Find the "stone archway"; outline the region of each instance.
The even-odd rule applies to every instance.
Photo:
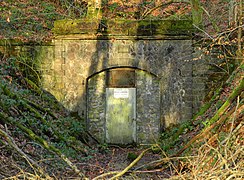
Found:
[[[158,139],[160,128],[160,90],[159,81],[157,77],[149,72],[138,69],[121,67],[119,68],[107,69],[90,77],[87,82],[87,125],[89,132],[91,132],[98,141],[115,144],[147,143]]]

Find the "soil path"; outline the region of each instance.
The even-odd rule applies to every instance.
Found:
[[[85,160],[85,162],[80,165],[80,167],[89,179],[93,179],[93,178],[105,173],[115,171],[121,171],[129,165],[144,149],[140,148],[127,148],[111,147],[109,148],[94,154],[92,158]],[[131,173],[130,172],[128,176],[124,175],[122,179],[161,179],[166,178],[171,176],[173,174],[168,170],[164,171],[156,170],[152,170],[150,171],[142,171],[139,173]],[[158,154],[151,152],[147,152],[142,158],[135,166],[130,169],[132,171],[137,169],[142,170],[142,166],[151,162],[154,161],[161,159],[163,157],[159,154]],[[108,179],[112,176],[107,176],[107,177],[103,179]]]

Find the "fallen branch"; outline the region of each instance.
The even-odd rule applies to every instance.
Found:
[[[95,180],[102,179],[107,176],[112,175],[119,173],[121,172],[119,171],[111,171],[113,172],[108,172],[100,175],[92,179],[93,180]]]
[[[107,176],[113,175],[114,174],[118,174],[114,176],[109,180],[112,180],[119,177],[123,175],[127,172],[129,172],[129,169],[133,167],[144,155],[145,153],[151,149],[152,148],[147,148],[149,149],[144,150],[133,162],[122,171],[114,171],[105,173],[98,176],[92,179],[95,180],[102,179]]]
[[[218,125],[225,121],[225,120],[231,116],[231,114],[235,112],[235,107],[231,109],[227,114],[223,116],[217,121],[203,131],[199,134],[197,135],[193,138],[175,155],[173,156],[177,156],[176,157],[183,153],[186,149],[190,147],[195,141],[205,136],[205,134],[207,134],[209,132]],[[244,106],[240,107],[243,108],[243,107]]]
[[[139,174],[144,173],[151,173],[158,172],[162,172],[163,168],[159,168],[161,169],[146,170],[142,171],[135,170],[131,171],[126,171],[129,173],[141,173]],[[110,171],[112,172],[108,172],[98,176],[92,179],[92,180],[96,180],[103,179],[107,176],[115,174],[120,173],[120,171]]]
[[[8,145],[12,147],[12,148],[16,150],[17,153],[25,159],[26,159],[28,163],[29,163],[37,169],[40,174],[45,176],[46,179],[51,179],[51,178],[38,164],[38,163],[33,160],[20,149],[16,144],[11,136],[6,133],[8,132],[6,132],[1,129],[0,130],[0,135],[5,138],[5,139],[8,143]]]
[[[158,167],[158,166],[163,164],[161,163],[166,163],[172,160],[176,160],[187,159],[195,158],[198,156],[186,156],[184,157],[167,157],[156,160],[148,163],[136,168],[135,170],[136,172],[140,169],[144,168],[144,167],[146,168],[153,165],[155,166],[153,167]],[[157,165],[154,165],[155,163]]]
[[[111,178],[110,180],[112,180],[124,175],[127,171],[135,165],[144,155],[144,154],[150,150],[152,149],[150,148],[146,149],[133,161],[133,162],[122,171],[116,175]]]

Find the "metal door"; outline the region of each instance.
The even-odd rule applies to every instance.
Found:
[[[131,143],[136,142],[136,123],[135,119],[136,113],[136,88],[106,88],[106,141],[107,143],[116,144],[129,144]]]

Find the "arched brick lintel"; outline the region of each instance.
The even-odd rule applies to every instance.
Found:
[[[150,74],[155,77],[159,78],[159,77],[158,75],[154,73],[149,71],[149,70],[137,67],[131,66],[112,66],[114,67],[110,67],[99,70],[96,72],[90,75],[86,78],[87,81],[94,76],[102,72],[107,71],[111,69],[115,69],[128,68],[138,70],[144,71]]]

